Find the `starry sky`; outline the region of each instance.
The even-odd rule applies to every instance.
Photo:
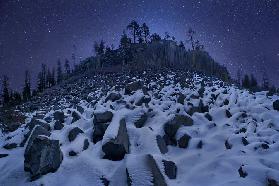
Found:
[[[5,74],[9,76],[11,87],[15,89],[21,89],[25,69],[29,69],[33,73],[33,80],[40,69],[42,62],[51,67],[55,67],[58,57],[64,62],[65,58],[71,59],[73,51],[81,60],[93,54],[93,43],[102,39],[109,45],[118,46],[119,38],[127,24],[134,19],[140,23],[147,22],[152,32],[156,32],[162,35],[167,31],[179,41],[186,41],[186,31],[191,27],[197,32],[196,37],[205,45],[205,49],[220,63],[226,66],[234,77],[239,68],[243,73],[252,73],[261,81],[263,71],[266,71],[272,84],[279,85],[279,0],[273,0],[155,0],[50,0],[0,0],[0,76]]]

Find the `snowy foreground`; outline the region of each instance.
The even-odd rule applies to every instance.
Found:
[[[222,81],[206,79],[193,74],[184,76],[181,82],[181,73],[168,72],[159,74],[149,74],[144,73],[136,77],[124,77],[132,83],[124,82],[123,75],[114,77],[115,86],[103,89],[108,86],[102,78],[98,79],[100,86],[96,86],[97,77],[88,78],[81,84],[76,83],[71,91],[83,86],[92,87],[91,91],[86,99],[78,94],[71,94],[75,99],[75,103],[71,103],[65,98],[52,97],[56,106],[50,105],[32,113],[26,113],[26,123],[12,133],[0,133],[0,146],[6,147],[0,149],[0,184],[5,186],[14,185],[63,185],[67,186],[90,185],[110,185],[114,186],[131,185],[187,185],[191,186],[216,185],[249,185],[253,186],[276,185],[279,181],[279,111],[275,110],[273,102],[279,99],[277,96],[267,97],[265,91],[253,94],[245,90],[240,90],[232,86],[226,86]],[[47,170],[49,162],[55,160],[57,167],[52,170]],[[40,125],[44,132],[34,136]],[[53,148],[49,150],[43,145],[51,143]]]

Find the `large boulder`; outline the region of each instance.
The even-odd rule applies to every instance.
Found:
[[[109,101],[109,100],[113,102],[117,100],[121,99],[122,95],[121,97],[121,94],[113,92],[111,93],[106,97],[105,102]]]
[[[163,138],[164,138],[166,144],[168,145],[172,145],[176,146],[177,144],[176,138],[175,137],[178,130],[181,126],[192,126],[193,124],[193,119],[185,115],[175,115],[173,118],[164,125],[164,130],[165,134]]]
[[[147,120],[148,119],[148,115],[145,113],[143,113],[134,123],[134,125],[138,128],[142,128]]]
[[[142,82],[138,81],[130,83],[125,86],[125,94],[131,94],[133,92],[138,90],[142,88],[143,86]]]
[[[106,130],[109,125],[110,124],[104,123],[97,123],[95,124],[94,125],[93,135],[92,139],[93,143],[96,143],[102,140]]]
[[[51,172],[55,172],[59,167],[63,159],[63,155],[60,149],[59,141],[57,140],[51,140],[47,137],[43,136],[39,136],[34,139],[32,144],[29,149],[25,149],[24,160],[24,167],[25,171],[27,171],[31,173],[31,180],[35,180],[41,176]]]
[[[177,103],[179,103],[183,105],[184,105],[184,100],[185,102],[186,96],[184,94],[180,93],[178,95]]]
[[[141,106],[143,104],[148,104],[151,100],[151,98],[150,97],[145,95],[146,96],[142,96],[135,104],[137,106]]]
[[[166,144],[163,138],[159,135],[157,135],[156,138],[157,144],[161,153],[164,154],[168,152],[168,149]]]
[[[174,162],[170,161],[163,160],[164,169],[165,173],[168,177],[170,179],[176,179],[177,171],[177,167]]]
[[[191,138],[192,137],[187,134],[184,134],[178,141],[178,146],[181,148],[187,148],[190,140]]]
[[[80,128],[76,127],[74,128],[69,132],[68,137],[68,138],[70,142],[74,141],[79,134],[84,133]]]
[[[33,143],[33,140],[40,135],[46,136],[50,136],[50,132],[48,131],[43,127],[39,125],[36,125],[33,129],[33,130],[28,132],[25,136],[24,143],[23,143],[24,145],[27,140],[28,140],[27,146],[26,147],[25,152],[29,151],[29,150]]]
[[[113,115],[113,113],[109,111],[105,111],[105,112],[94,113],[94,118],[93,122],[96,123],[106,123],[111,122]]]
[[[61,130],[64,126],[62,122],[57,120],[56,122],[55,120],[54,129],[55,130]]]
[[[32,118],[32,120],[27,125],[29,129],[29,130],[33,130],[33,128],[37,125],[39,125],[43,127],[48,131],[50,131],[51,128],[49,124],[41,121],[38,119]]]
[[[127,131],[125,119],[121,119],[120,122],[118,131],[117,135],[115,139],[111,139],[102,146],[102,149],[105,154],[104,158],[107,159],[109,159],[115,161],[121,160],[124,158],[125,154],[129,153],[129,139]]]
[[[62,122],[63,124],[64,120],[65,116],[64,117],[64,112],[60,111],[56,111],[55,113],[54,111],[53,117],[54,115],[54,120],[57,120]]]
[[[273,109],[279,111],[279,100],[277,100],[273,102]]]
[[[147,165],[148,165],[150,170],[152,174],[153,179],[152,183],[153,181],[154,186],[167,186],[167,185],[165,181],[164,177],[161,172],[157,164],[152,155],[148,154],[146,157]]]
[[[81,120],[81,116],[75,111],[74,110],[72,114],[72,118],[73,118],[71,122],[73,123],[79,120],[80,118]]]

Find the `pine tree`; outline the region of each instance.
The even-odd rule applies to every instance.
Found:
[[[191,28],[189,29],[187,34],[189,39],[188,38],[188,42],[189,40],[192,46],[192,50],[195,50],[195,43],[194,36],[196,32]]]
[[[269,81],[268,76],[266,72],[266,70],[264,70],[263,75],[263,79],[262,86],[263,90],[268,90],[269,88]]]
[[[2,87],[3,85],[3,90],[2,94],[3,100],[3,105],[5,106],[9,105],[10,101],[9,86],[9,80],[7,76],[5,74],[3,77]]]
[[[65,59],[64,70],[65,68],[65,77],[68,78],[69,78],[71,72],[70,67],[69,60],[67,59]]]
[[[146,44],[147,42],[148,44],[148,39],[150,35],[150,31],[149,28],[146,23],[143,23],[142,28],[144,39]]]
[[[63,76],[61,63],[60,59],[58,59],[57,64],[57,83],[61,83],[63,79]]]
[[[250,88],[250,80],[248,75],[246,74],[245,74],[242,84],[243,87],[246,88]]]
[[[131,22],[127,27],[127,29],[131,31],[133,38],[134,43],[136,43],[136,40],[137,32],[139,28],[139,24],[134,20],[132,21]]]
[[[255,75],[251,74],[250,79],[250,88],[255,89],[256,89],[258,85],[257,81],[254,76]]]
[[[26,70],[25,73],[25,78],[23,91],[22,93],[23,97],[23,101],[27,101],[31,99],[31,81],[30,74],[28,70]]]

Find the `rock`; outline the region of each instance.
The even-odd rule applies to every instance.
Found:
[[[273,109],[279,111],[279,100],[277,100],[273,102]]]
[[[202,149],[203,143],[204,142],[200,141],[199,142],[197,146],[198,149]]]
[[[242,137],[242,142],[244,146],[248,145],[250,143],[245,139],[247,138]]]
[[[106,177],[101,177],[100,179],[104,185],[105,186],[109,186],[110,181],[105,178]]]
[[[49,123],[53,120],[52,119],[51,117],[47,117],[43,119],[48,123]]]
[[[127,185],[130,186],[132,185],[132,180],[130,176],[127,168],[126,169],[126,173],[127,181]]]
[[[80,114],[84,113],[84,108],[78,105],[76,107],[78,112],[82,113]]]
[[[25,137],[24,143],[24,145],[28,138],[28,143],[26,147],[25,152],[28,152],[33,143],[33,140],[40,135],[46,136],[50,136],[50,132],[48,131],[43,127],[39,125],[36,125],[32,131],[29,131]]]
[[[115,161],[121,160],[124,158],[125,154],[129,153],[129,139],[127,131],[125,119],[121,119],[120,122],[118,133],[115,139],[112,139],[106,143],[102,146],[102,149],[105,154],[104,158],[107,159]]]
[[[65,126],[60,122],[62,121],[57,121],[59,120],[55,121],[54,128],[54,130],[60,130]]]
[[[264,149],[269,149],[269,145],[265,143],[264,143],[260,146]]]
[[[225,99],[223,103],[224,105],[228,105],[229,104],[229,100],[227,99]]]
[[[75,111],[73,111],[72,116],[73,117],[72,122],[73,123],[79,120],[80,119],[81,119],[80,115]]]
[[[143,103],[148,104],[151,100],[152,99],[148,96],[144,96],[140,98],[135,104],[137,106],[141,106]]]
[[[109,125],[110,124],[102,123],[96,123],[94,126],[93,134],[92,139],[93,143],[97,143],[97,142],[102,140],[106,130]]]
[[[11,144],[7,144],[2,147],[6,149],[8,150],[13,149],[17,147],[17,144],[15,143],[9,143]]]
[[[242,166],[238,169],[238,170],[240,177],[245,178],[248,174],[247,173],[243,171]]]
[[[184,134],[178,141],[178,146],[181,148],[187,148],[190,140],[191,138],[192,137],[187,134]]]
[[[64,117],[64,112],[60,111],[56,111],[55,113],[54,111],[53,117],[54,115],[54,120],[57,120],[63,123],[64,123],[64,119],[65,115]]]
[[[138,118],[140,119],[137,119],[134,123],[134,125],[138,128],[142,128],[147,120],[148,118],[147,114],[145,113],[143,114]]]
[[[28,150],[25,150],[24,158],[24,170],[30,172],[31,174],[31,180],[35,180],[41,176],[51,172],[55,172],[59,167],[63,159],[63,155],[60,149],[59,141],[57,140],[50,140],[49,138],[41,136],[39,136],[34,139],[32,144]]]
[[[184,101],[186,98],[186,96],[184,94],[180,93],[179,93],[177,101],[177,103],[179,103],[183,105],[184,105]]]
[[[78,154],[76,152],[72,151],[70,151],[69,154],[69,156],[76,156]]]
[[[8,154],[0,154],[0,158],[3,158],[8,156]]]
[[[165,134],[169,137],[175,137],[176,134],[178,129],[180,128],[180,125],[176,123],[174,123],[174,124],[169,122],[164,125],[164,130]]]
[[[29,130],[33,130],[33,128],[37,125],[39,125],[43,127],[48,131],[50,131],[51,128],[49,124],[41,121],[37,119],[32,118],[32,120],[27,125],[29,129]]]
[[[161,153],[164,154],[168,152],[168,149],[164,140],[160,135],[157,135],[156,138],[157,144],[159,148]]]
[[[98,113],[94,113],[94,121],[92,122],[97,123],[106,123],[111,122],[113,115],[113,113],[109,111],[104,111],[106,112]]]
[[[212,121],[213,120],[211,115],[208,113],[206,113],[205,116],[209,121]]]
[[[175,115],[175,116],[170,122],[173,124],[179,125],[182,126],[180,125],[187,126],[191,126],[193,125],[193,121],[192,118],[185,115]]]
[[[231,143],[230,145],[227,139],[225,142],[225,145],[226,149],[231,149],[232,147]]]
[[[149,168],[151,171],[153,179],[153,182],[152,182],[154,186],[167,186],[166,182],[165,181],[164,177],[161,172],[156,162],[152,156],[153,155],[148,154],[146,158],[147,164],[149,167]]]
[[[87,139],[84,140],[83,150],[87,150],[89,146],[89,140]]]
[[[69,132],[68,137],[68,138],[70,142],[74,141],[79,134],[84,133],[80,128],[76,127],[74,128]]]
[[[278,182],[275,180],[271,178],[268,178],[267,181],[267,186],[279,186]]]
[[[122,95],[121,97],[121,94],[112,92],[113,93],[111,93],[106,97],[105,102],[109,101],[109,100],[113,102],[118,100],[121,99]]]
[[[174,162],[170,161],[163,160],[164,169],[165,173],[168,177],[170,179],[176,179],[177,171],[177,167]]]
[[[229,118],[233,116],[232,115],[229,110],[226,110],[225,112],[227,117]]]
[[[130,94],[135,91],[141,89],[143,86],[142,82],[138,81],[130,83],[125,86],[125,94]]]

